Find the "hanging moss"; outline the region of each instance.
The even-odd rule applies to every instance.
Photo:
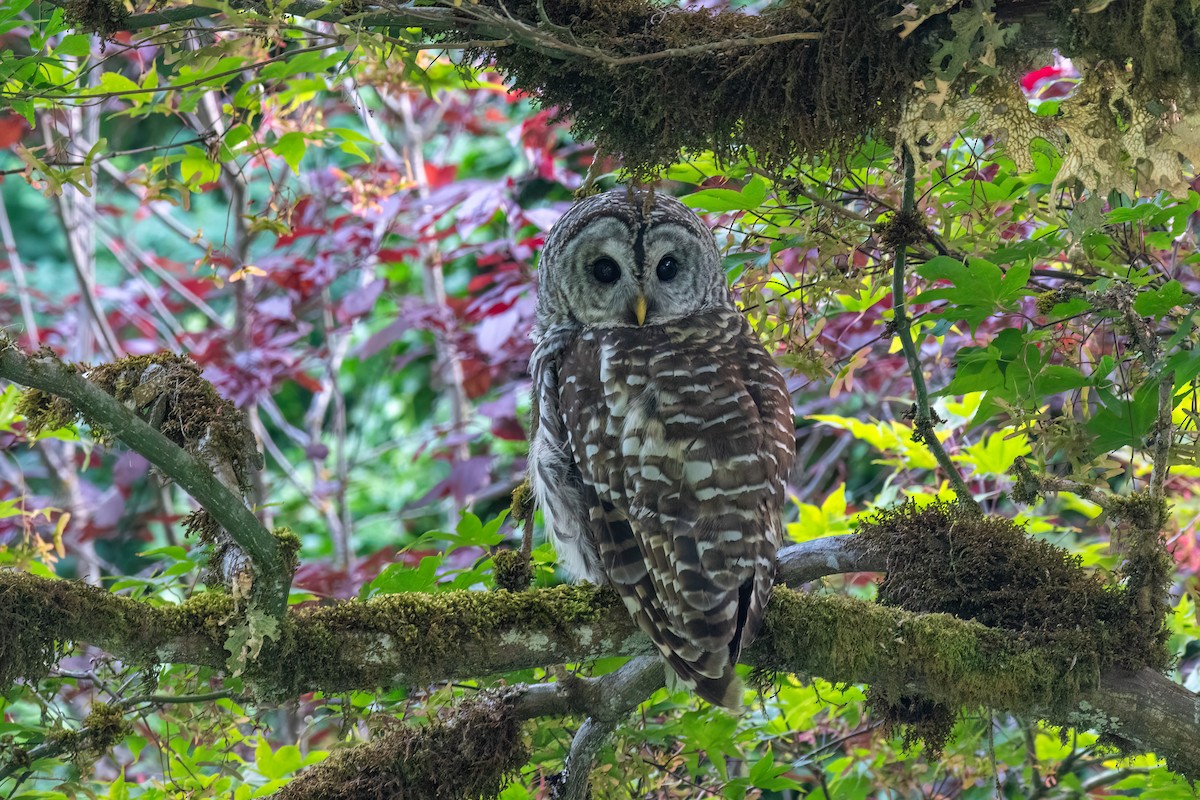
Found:
[[[129,16],[129,12],[122,0],[69,0],[64,7],[64,19],[69,25],[80,30],[98,34],[102,37],[106,38],[119,31],[124,29],[124,25]]]
[[[615,66],[584,54],[557,58],[540,51],[536,43],[485,52],[518,88],[531,92],[547,107],[554,106],[570,116],[580,137],[594,138],[603,151],[620,155],[634,172],[651,173],[660,166],[676,162],[680,150],[712,150],[726,157],[750,148],[765,162],[783,165],[797,157],[847,150],[869,133],[884,137],[899,118],[901,104],[915,82],[927,72],[931,52],[927,34],[940,28],[938,18],[928,23],[921,36],[902,39],[885,23],[901,6],[886,0],[805,0],[777,5],[756,16],[733,11],[714,14],[671,8],[642,0],[517,0],[503,3],[505,12],[562,41],[621,58],[730,40],[800,32],[819,32],[819,38],[783,42],[764,46],[728,48]],[[483,5],[499,9],[500,3],[484,1]],[[546,21],[542,19],[537,6],[544,5]]]
[[[1080,4],[1074,0],[1059,0],[1054,7],[1054,17],[1066,26],[1068,33],[1064,53],[1069,56],[1086,58],[1092,61],[1110,61],[1122,67],[1130,61],[1138,80],[1152,84],[1200,77],[1200,6],[1190,0],[1113,0],[1097,13],[1079,13]]]
[[[520,722],[509,704],[500,698],[486,697],[460,704],[449,717],[432,719],[421,728],[398,724],[374,738],[371,742],[338,752],[289,783],[272,797],[283,800],[362,800],[366,798],[427,798],[431,800],[472,800],[476,798],[494,798],[531,756]]]
[[[532,563],[530,557],[519,550],[500,550],[493,554],[495,580],[497,588],[515,592],[528,589],[533,576]]]

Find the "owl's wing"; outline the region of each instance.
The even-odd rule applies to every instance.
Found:
[[[585,579],[600,584],[605,582],[591,526],[587,524],[589,506],[595,505],[584,484],[567,432],[565,418],[561,410],[559,384],[561,360],[575,338],[577,328],[563,327],[542,331],[531,359],[531,371],[537,419],[536,434],[530,448],[530,478],[537,505],[542,510],[546,528],[553,540],[561,566],[576,579]]]
[[[595,494],[588,514],[603,569],[641,628],[651,636],[675,672],[705,699],[727,707],[741,704],[734,666],[742,648],[756,634],[773,582],[782,524],[779,515],[794,451],[794,429],[789,398],[777,369],[736,310],[693,316],[685,327],[621,328],[581,336],[564,360],[560,390],[564,417],[586,490]]]

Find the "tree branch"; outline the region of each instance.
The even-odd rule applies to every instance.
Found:
[[[868,683],[890,692],[916,693],[953,706],[983,706],[1107,730],[1133,746],[1167,756],[1174,772],[1200,779],[1200,729],[1194,724],[1200,705],[1196,696],[1154,672],[1106,671],[1097,676],[1076,673],[1074,654],[1030,646],[1015,634],[941,614],[919,614],[836,596],[814,596],[776,587],[758,640],[743,654],[745,663],[767,670],[821,676],[835,682]],[[481,676],[618,655],[640,655],[652,652],[650,641],[637,630],[613,591],[583,585],[517,592],[402,593],[369,600],[289,610],[282,644],[268,643],[260,660],[246,669],[255,686],[273,696],[295,696],[315,690],[333,692]],[[95,644],[130,664],[185,663],[219,667],[225,663],[224,628],[234,609],[231,597],[205,593],[178,607],[154,607],[75,582],[43,580],[23,573],[0,572],[0,620],[6,632],[0,652],[0,679],[43,673],[55,659],[54,641]],[[534,687],[530,696],[547,702],[547,710],[566,708],[564,700],[548,701],[546,691]]]

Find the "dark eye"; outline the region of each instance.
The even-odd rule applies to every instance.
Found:
[[[656,271],[658,278],[664,282],[672,280],[677,275],[678,269],[678,265],[676,260],[671,256],[666,256],[658,263]]]
[[[593,264],[592,271],[595,279],[604,284],[610,284],[615,282],[619,279],[621,272],[619,265],[610,258],[600,258]]]

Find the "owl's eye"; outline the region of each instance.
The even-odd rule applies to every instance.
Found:
[[[592,267],[592,271],[595,278],[601,283],[606,284],[610,284],[615,282],[619,279],[621,272],[619,265],[611,258],[604,257],[597,260]]]
[[[659,280],[666,282],[671,280],[678,274],[678,264],[674,257],[670,256],[666,256],[657,264],[656,272]]]

